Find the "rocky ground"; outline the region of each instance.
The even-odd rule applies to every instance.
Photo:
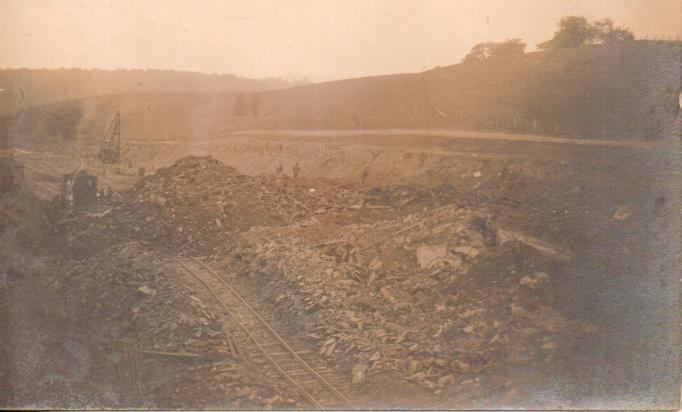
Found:
[[[51,351],[43,359],[67,359],[62,366],[36,359],[18,340],[33,341],[32,337],[14,333],[8,345],[28,352],[4,354],[11,359],[33,359],[28,367],[9,369],[9,376],[21,376],[20,382],[38,381],[45,389],[43,398],[29,397],[27,387],[3,380],[16,404],[73,407],[229,408],[308,408],[308,403],[263,364],[243,358],[230,335],[231,326],[219,322],[207,291],[163,257],[184,255],[199,256],[226,275],[261,313],[272,315],[274,327],[293,345],[314,354],[322,366],[335,371],[353,387],[350,396],[366,407],[492,408],[523,404],[529,407],[568,404],[563,400],[582,390],[574,387],[576,353],[602,339],[606,319],[576,309],[576,285],[589,284],[574,275],[585,237],[619,243],[613,236],[625,239],[602,264],[616,267],[626,258],[649,252],[636,242],[648,209],[612,198],[609,208],[565,202],[558,208],[552,187],[533,183],[535,201],[527,202],[532,175],[517,166],[490,171],[474,186],[367,185],[273,175],[248,176],[210,157],[186,157],[137,181],[136,185],[85,210],[59,212],[29,195],[5,197],[5,237],[12,233],[12,249],[4,253],[24,252],[32,265],[5,258],[4,273],[26,279],[34,298],[19,306],[31,312],[42,306],[44,315],[28,315],[17,308],[4,320],[13,331],[27,318],[38,318],[45,335],[36,351]],[[564,189],[590,192],[590,181],[571,175]],[[3,286],[10,302],[16,303],[23,294],[9,282]],[[31,235],[32,223],[44,219],[46,230]],[[43,251],[45,259],[35,259],[37,249]],[[31,244],[41,238],[46,245]]]
[[[277,314],[282,334],[313,347],[326,362],[355,383],[358,392],[367,394],[389,382],[403,382],[423,394],[430,394],[433,406],[488,406],[529,396],[528,375],[533,370],[537,384],[556,367],[563,335],[578,336],[597,332],[597,325],[566,318],[552,308],[551,284],[572,258],[566,248],[499,227],[487,206],[447,185],[431,189],[409,187],[371,188],[309,180],[296,181],[283,176],[248,177],[210,158],[186,158],[138,182],[134,187],[86,214],[63,218],[59,228],[75,258],[54,286],[64,294],[82,296],[77,305],[95,321],[115,325],[118,339],[134,339],[139,346],[158,351],[219,356],[228,343],[210,311],[158,260],[157,253],[206,255],[244,288],[263,311]],[[273,397],[268,391],[252,396],[253,406]],[[201,396],[210,405],[210,389]],[[185,393],[169,397],[181,401]]]

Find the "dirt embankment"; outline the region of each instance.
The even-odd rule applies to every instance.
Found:
[[[10,176],[11,185],[3,185],[0,191],[0,300],[2,307],[0,311],[1,346],[0,357],[3,367],[0,376],[0,406],[7,408],[52,408],[57,405],[73,408],[85,408],[89,406],[109,404],[111,385],[96,372],[107,364],[95,343],[99,335],[99,329],[80,324],[65,310],[67,298],[50,287],[59,278],[63,260],[61,243],[53,237],[54,224],[57,214],[46,202],[40,200],[31,193],[23,176],[23,169],[15,162],[5,159],[0,166],[11,165],[12,170],[2,169],[3,178]]]

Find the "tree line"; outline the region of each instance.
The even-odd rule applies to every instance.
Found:
[[[596,44],[605,44],[636,40],[633,32],[628,28],[615,26],[611,18],[597,20],[591,23],[583,16],[568,16],[561,19],[558,24],[558,28],[552,38],[537,45],[540,50],[548,50],[566,48],[576,48]],[[492,58],[524,54],[527,44],[521,39],[517,38],[499,42],[485,42],[476,44],[461,62],[465,63],[486,60]]]

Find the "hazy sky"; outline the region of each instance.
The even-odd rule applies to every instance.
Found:
[[[138,0],[119,1],[113,0],[0,0],[0,67],[158,68],[236,74],[251,77],[282,76],[309,76],[314,80],[402,72],[411,72],[459,62],[474,43],[520,37],[533,49],[538,42],[550,38],[560,17],[567,15],[584,15],[591,19],[610,17],[617,23],[629,26],[638,36],[681,37],[681,0],[341,0],[335,1],[313,0]]]

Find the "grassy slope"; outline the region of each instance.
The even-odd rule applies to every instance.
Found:
[[[174,92],[132,93],[91,97],[29,110],[11,120],[10,134],[17,139],[37,138],[55,133],[39,126],[70,108],[79,113],[78,133],[97,137],[104,132],[117,109],[122,112],[124,139],[170,139],[214,136],[224,131],[252,128],[289,129],[388,128],[465,128],[499,130],[579,137],[634,138],[638,139],[669,135],[679,90],[680,44],[637,42],[606,47],[599,46],[534,53],[508,58],[439,68],[418,74],[403,74],[352,79],[260,92],[260,116],[234,117],[235,93]]]
[[[533,131],[532,120],[536,120],[537,132],[590,137],[602,136],[641,137],[656,131],[676,106],[679,83],[680,45],[640,42],[607,47],[597,46],[579,49],[566,49],[441,68],[418,74],[357,79],[286,89],[267,94],[263,104],[268,126],[296,128],[355,127],[354,113],[359,127],[465,127],[514,130],[512,115],[517,115],[517,131]]]

